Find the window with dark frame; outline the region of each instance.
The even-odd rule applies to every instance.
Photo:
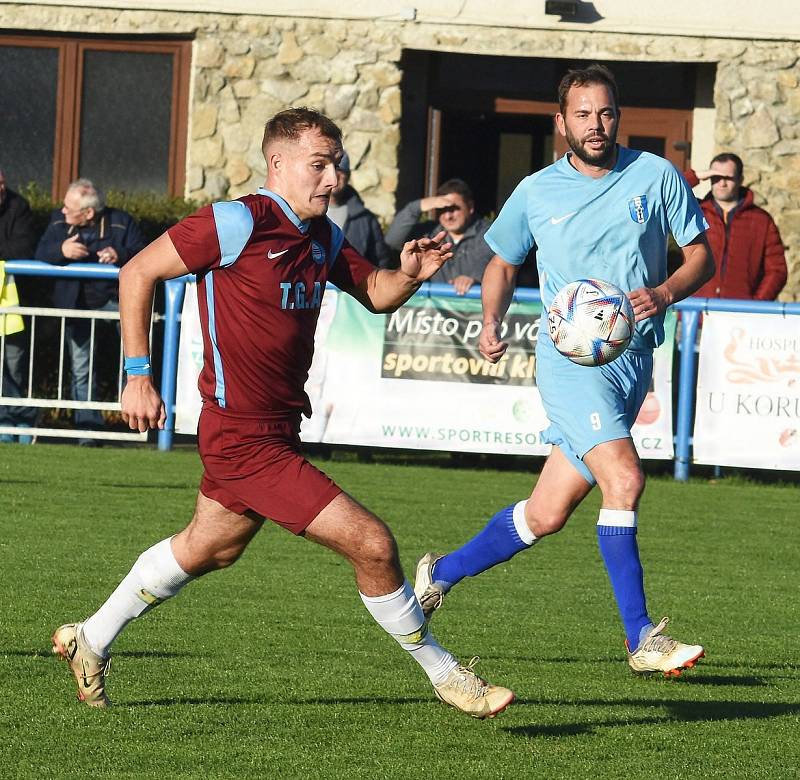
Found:
[[[112,39],[103,37],[71,36],[0,35],[0,105],[0,163],[12,188],[35,182],[59,200],[69,182],[79,176],[93,178],[102,188],[138,192],[152,192],[182,196],[184,191],[191,44],[189,40]]]

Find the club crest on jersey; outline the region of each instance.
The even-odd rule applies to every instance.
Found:
[[[632,198],[628,203],[631,219],[638,224],[644,224],[649,216],[649,211],[645,194]]]
[[[324,263],[326,258],[326,253],[324,248],[321,244],[316,241],[312,240],[311,245],[312,253],[312,257],[315,262],[320,265]]]

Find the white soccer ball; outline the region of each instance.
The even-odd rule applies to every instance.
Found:
[[[634,331],[635,323],[633,308],[625,293],[613,283],[595,279],[582,279],[566,285],[557,293],[548,311],[548,326],[549,334],[557,350],[563,355],[578,364],[588,366],[602,365],[613,361],[628,347]]]

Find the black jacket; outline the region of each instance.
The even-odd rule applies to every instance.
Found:
[[[146,242],[137,224],[131,215],[119,209],[105,208],[96,218],[94,224],[78,227],[67,224],[60,210],[56,210],[52,213],[50,222],[36,249],[35,259],[58,265],[66,265],[74,262],[98,263],[98,250],[111,246],[116,250],[118,257],[117,266],[121,267],[145,246]],[[80,308],[91,309],[100,308],[109,301],[118,298],[118,282],[101,279],[90,280],[56,279],[53,289],[53,304],[59,308]],[[63,255],[61,246],[66,239],[76,234],[80,234],[80,241],[89,249],[89,256],[80,260],[70,260]]]
[[[27,202],[24,198],[15,192],[7,189],[5,199],[0,207],[0,259],[32,259],[36,243],[33,215]]]
[[[376,266],[383,268],[390,266],[391,253],[384,240],[383,233],[376,217],[371,211],[366,208],[359,195],[352,187],[348,186],[343,192],[343,202],[347,209],[347,214],[343,229],[346,239],[360,254]]]

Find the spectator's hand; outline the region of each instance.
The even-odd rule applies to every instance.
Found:
[[[500,323],[494,322],[483,323],[483,325],[479,341],[479,350],[484,357],[492,363],[497,363],[504,354],[508,347],[508,343],[501,341],[499,337]]]
[[[452,244],[444,241],[447,235],[445,231],[441,232],[432,238],[423,238],[406,242],[400,256],[400,270],[418,283],[426,281],[436,273],[446,261],[453,257]]]
[[[705,180],[709,180],[712,176],[719,175],[719,173],[712,170],[705,170],[701,171],[695,171],[697,178],[702,181]]]
[[[447,195],[436,196],[432,196],[421,199],[420,204],[421,211],[425,211],[445,209],[454,205],[454,198],[452,194],[445,194]]]
[[[89,252],[86,246],[80,242],[80,235],[77,233],[64,241],[61,246],[61,250],[64,257],[73,260],[79,260],[88,256]]]
[[[119,260],[117,252],[113,247],[109,246],[98,250],[98,262],[102,264],[114,264]]]
[[[130,430],[145,432],[149,429],[163,429],[166,418],[165,406],[158,392],[152,383],[151,376],[129,376],[121,397],[121,406],[123,420],[128,423]]]
[[[659,287],[655,288],[642,287],[627,294],[633,308],[636,322],[656,315],[664,312],[671,302],[663,288]]]
[[[465,295],[476,282],[474,278],[464,275],[459,275],[450,282],[452,284],[457,295]]]

